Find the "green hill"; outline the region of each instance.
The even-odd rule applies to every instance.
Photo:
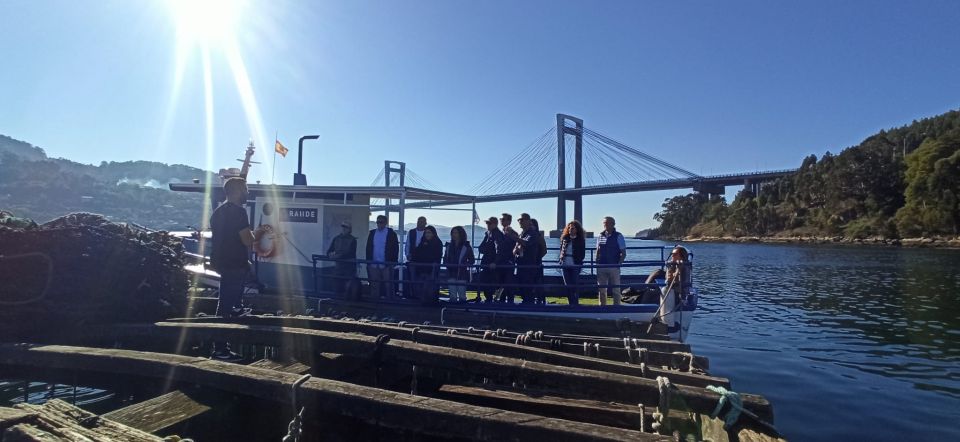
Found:
[[[960,229],[960,111],[955,110],[935,117],[915,121],[905,126],[881,131],[857,145],[843,150],[838,154],[826,153],[819,159],[812,155],[804,159],[797,173],[764,184],[757,195],[742,190],[729,205],[723,197],[708,198],[699,194],[690,194],[667,199],[655,219],[661,223],[660,234],[674,237],[693,236],[844,236],[850,238],[882,237],[891,238],[957,234]]]
[[[0,134],[0,209],[41,222],[72,212],[82,211],[102,214],[113,220],[134,222],[151,228],[169,230],[184,230],[186,226],[199,224],[204,201],[201,195],[171,192],[166,185],[172,182],[188,182],[195,178],[213,180],[212,173],[184,165],[169,165],[149,161],[103,162],[97,166],[79,163],[60,158],[49,158],[43,149]]]

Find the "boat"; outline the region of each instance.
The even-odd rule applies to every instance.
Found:
[[[366,230],[371,212],[396,213],[399,226],[403,226],[406,207],[413,202],[419,207],[439,202],[476,205],[476,197],[413,187],[403,184],[404,163],[388,161],[385,168],[386,183],[399,182],[399,185],[371,186],[308,186],[300,163],[292,185],[248,183],[249,197],[246,205],[251,225],[268,231],[255,245],[251,256],[258,286],[247,289],[250,294],[263,289],[273,293],[334,301],[340,300],[381,303],[369,296],[359,298],[346,296],[333,271],[338,260],[328,258],[323,254],[344,221],[359,227],[355,233],[358,253],[366,248]],[[632,327],[615,327],[615,333],[634,335],[654,322],[664,322],[664,333],[674,340],[685,341],[700,297],[693,286],[671,309],[662,309],[657,298],[644,302],[605,306],[536,305],[492,303],[455,304],[441,301],[438,321],[455,325],[455,318],[475,318],[495,327],[495,319],[516,321],[548,319],[560,329],[566,321],[593,321],[601,323],[630,323]],[[204,265],[209,236],[205,231],[181,233],[190,261],[185,265],[199,285],[215,289],[219,276]],[[196,180],[192,183],[170,183],[172,191],[206,193],[214,207],[224,199],[220,183],[203,183]],[[649,259],[625,261],[623,267],[663,269],[666,247],[627,247],[653,254]],[[619,289],[628,288],[666,290],[662,280],[650,285],[642,275],[623,274]],[[254,147],[251,142],[242,169],[221,169],[221,180],[234,176],[246,177]],[[545,265],[546,271],[558,274],[545,276],[539,289],[558,289],[563,286],[555,266]],[[585,264],[580,287],[595,289],[595,280],[592,270],[596,268],[591,255]],[[397,264],[396,283],[401,287],[410,283],[404,277],[409,266],[401,256]],[[365,260],[349,260],[358,266],[359,286],[365,286]],[[446,280],[443,269],[439,269],[437,283],[442,288]],[[406,237],[401,229],[397,229],[401,250]],[[474,227],[470,243],[479,244]],[[468,291],[478,290],[479,284],[468,285]],[[391,181],[391,171],[399,175],[399,180]],[[473,215],[468,225],[476,225]]]

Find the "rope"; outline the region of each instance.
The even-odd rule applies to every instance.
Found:
[[[683,361],[687,363],[686,372],[698,374],[705,371],[695,366],[694,359],[694,355],[690,352],[674,352],[674,354],[678,354],[685,359],[681,362],[681,364],[677,364],[676,368],[680,369]]]
[[[305,407],[299,407],[299,411],[294,414],[294,416],[288,425],[288,433],[282,438],[282,442],[295,442],[299,441],[302,434],[302,423]],[[302,376],[292,384],[292,402],[293,410],[298,410],[298,389],[312,376],[308,374]]]
[[[383,346],[390,341],[390,336],[385,334],[381,334],[376,337],[374,344],[374,349],[371,356],[371,360],[374,365],[375,369],[375,385],[379,385],[380,366],[382,350]]]
[[[411,331],[411,341],[415,343],[417,342],[417,336],[420,330],[420,327],[414,327]]]
[[[418,385],[418,379],[417,372],[418,370],[416,365],[413,365],[412,368],[411,392],[411,395],[417,395]]]
[[[742,400],[739,394],[735,392],[727,390],[721,386],[707,386],[706,388],[711,391],[721,395],[717,405],[709,417],[713,418],[717,418],[725,403],[729,403],[731,406],[723,418],[725,430],[729,430],[737,421],[743,409],[742,404]]]
[[[652,428],[660,434],[665,434],[667,420],[668,422],[671,397],[671,384],[668,378],[663,376],[658,376],[656,379],[658,385],[659,399],[657,410],[653,415],[654,423],[652,423]]]

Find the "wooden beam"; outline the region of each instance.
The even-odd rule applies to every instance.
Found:
[[[598,401],[539,395],[533,395],[493,388],[457,385],[442,385],[438,393],[440,398],[477,405],[571,420],[581,420],[586,422],[635,430],[640,430],[644,412],[641,407]]]
[[[5,429],[18,424],[35,421],[38,413],[14,409],[12,408],[0,407],[0,433]]]
[[[551,343],[547,341],[532,340],[525,346],[516,346],[510,338],[492,339],[483,339],[482,335],[466,334],[448,334],[432,328],[429,330],[418,330],[416,341],[424,344],[450,347],[495,355],[569,366],[607,371],[637,376],[643,376],[637,360],[633,365],[625,363],[629,358],[621,340],[616,340],[620,347],[601,346],[599,351],[591,346],[590,357],[582,356],[583,348],[582,344],[565,344],[568,351],[550,350]],[[185,319],[169,322],[198,323],[236,323],[248,325],[281,326],[349,333],[361,333],[372,336],[385,334],[394,339],[413,339],[412,329],[396,326],[337,320],[297,317],[251,316],[229,321],[222,318],[207,318]],[[648,378],[677,373],[673,370],[665,370],[659,367],[686,367],[688,358],[681,354],[647,349]],[[716,385],[729,386],[729,379],[709,376],[709,379],[694,378],[690,385]],[[694,365],[704,370],[708,365],[705,358],[694,356]],[[664,344],[657,340],[643,344]],[[631,350],[635,358],[640,354],[637,350]],[[689,346],[662,348],[684,348],[689,352]]]
[[[306,419],[312,419],[320,413],[349,416],[369,424],[438,437],[481,440],[613,441],[617,440],[668,441],[672,438],[640,432],[481,407],[400,393],[325,379],[311,378],[302,384],[297,392],[299,403],[311,410]],[[163,379],[173,382],[186,382],[267,400],[288,403],[292,400],[293,385],[300,379],[298,375],[201,358],[124,350],[61,346],[34,346],[19,344],[0,344],[0,364],[28,369],[40,367],[70,371],[94,371]]]
[[[431,367],[484,377],[513,379],[520,383],[565,389],[616,402],[655,404],[660,399],[656,380],[573,367],[558,367],[550,364],[476,353],[458,349],[438,347],[400,340],[393,340],[380,346],[380,355],[385,359],[426,367]],[[372,355],[377,348],[377,338],[362,335],[280,327],[250,326],[237,324],[181,323],[158,323],[154,325],[132,325],[112,329],[127,339],[139,336],[164,339],[170,342],[182,342],[183,336],[194,339],[236,341],[253,344],[294,346],[303,349],[317,349],[344,354]],[[690,408],[699,413],[711,413],[719,400],[720,396],[703,388],[678,385],[673,393],[682,396]],[[763,397],[743,393],[744,407],[766,420],[772,422],[772,407]],[[668,376],[675,385],[694,380],[698,375],[676,372]]]
[[[311,369],[310,367],[295,360],[283,362],[266,359],[262,359],[248,365],[254,367],[273,370],[302,375],[309,373]],[[339,355],[327,354],[322,354],[335,359]]]
[[[17,404],[14,408],[37,414],[35,428],[66,440],[91,440],[95,441],[110,440],[137,442],[162,442],[161,438],[98,416],[58,399],[53,399],[41,405],[23,404]]]
[[[174,391],[163,395],[107,413],[101,416],[116,422],[149,433],[155,433],[168,428],[197,416],[212,408],[195,400],[187,394],[181,391]]]

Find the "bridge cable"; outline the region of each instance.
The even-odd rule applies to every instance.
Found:
[[[491,173],[486,176],[468,190],[468,193],[472,193],[478,195],[484,194],[495,188],[510,177],[516,166],[517,161],[540,148],[549,138],[551,134],[554,134],[556,127],[552,126],[545,132],[526,147],[518,152],[507,161],[501,165]]]
[[[584,133],[599,139],[613,146],[619,147],[621,149],[660,165],[679,173],[689,178],[695,178],[699,177],[698,175],[673,164],[657,158],[621,143],[586,127],[583,129]]]

